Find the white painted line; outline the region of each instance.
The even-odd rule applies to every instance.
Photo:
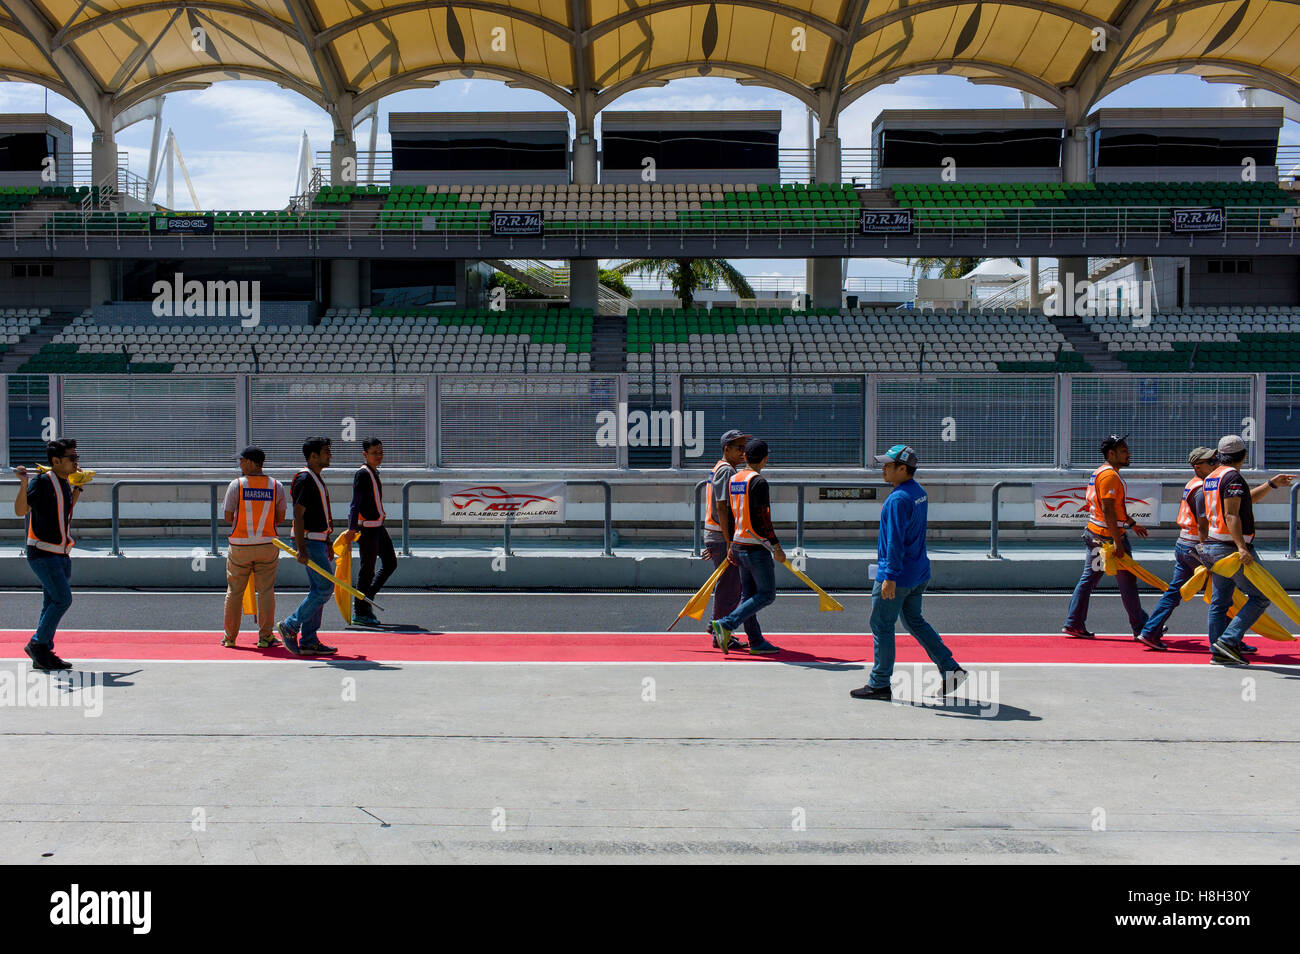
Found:
[[[634,660],[608,661],[476,660],[405,660],[393,658],[375,658],[357,659],[322,657],[280,658],[270,659],[257,658],[224,660],[204,659],[144,659],[91,657],[76,659],[77,666],[88,663],[119,665],[159,663],[173,665],[199,664],[234,665],[259,664],[266,665],[328,663],[334,668],[387,664],[407,666],[670,666],[734,666],[747,664],[736,660],[676,661]],[[1074,668],[1157,669],[1205,671],[1227,668],[1242,671],[1258,670],[1265,665],[1265,660],[1251,666],[1241,667],[1220,667],[1205,663],[1188,664],[1172,663],[1090,663],[1068,662],[964,662],[963,666],[993,669],[1004,668]],[[869,667],[870,659],[849,659],[837,661],[798,661],[766,660],[766,664],[790,668],[823,668],[830,669],[852,666]],[[1268,668],[1300,669],[1300,664],[1267,663]],[[919,665],[933,669],[933,663],[897,662],[895,668]],[[0,663],[20,662],[28,664],[26,657],[0,657]],[[755,660],[754,665],[764,664],[763,660]]]

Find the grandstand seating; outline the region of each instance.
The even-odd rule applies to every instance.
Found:
[[[592,311],[503,312],[469,309],[353,309],[344,312],[329,310],[318,326],[262,326],[246,329],[235,326],[157,324],[145,326],[96,325],[88,312],[76,319],[19,370],[23,373],[75,372],[92,373],[252,373],[380,372],[415,373],[502,373],[590,371],[593,316]]]
[[[640,386],[647,383],[651,369],[658,373],[723,371],[728,372],[860,373],[917,370],[918,363],[931,372],[1045,372],[1090,370],[1061,332],[1040,314],[966,313],[952,309],[900,312],[882,307],[792,314],[778,309],[718,309],[708,312],[701,309],[633,310],[628,313],[628,370]]]
[[[1300,365],[1300,316],[1296,309],[1274,306],[1253,309],[1239,306],[1189,308],[1173,313],[1153,315],[1149,324],[1137,327],[1132,318],[1095,318],[1087,320],[1090,329],[1133,372],[1248,372],[1293,371]]]

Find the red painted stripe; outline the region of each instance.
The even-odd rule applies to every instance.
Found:
[[[553,633],[388,633],[327,631],[322,634],[324,641],[339,648],[337,660],[515,662],[697,662],[723,659],[704,635],[672,633],[557,634]],[[1091,641],[1072,639],[1056,634],[959,634],[944,636],[958,663],[1207,664],[1209,651],[1204,637],[1166,637],[1170,652],[1152,652],[1126,636],[1103,636]],[[255,633],[241,633],[236,650],[220,647],[220,632],[65,630],[58,633],[55,650],[66,659],[90,658],[122,660],[214,660],[293,659],[285,649],[257,650]],[[872,659],[870,634],[768,634],[785,652],[775,657],[751,657],[746,651],[733,652],[727,660],[737,662],[860,662]],[[1257,639],[1257,662],[1300,666],[1300,644]],[[911,636],[901,633],[896,641],[898,663],[924,662],[928,658]],[[21,658],[21,645],[31,636],[27,631],[0,630],[0,644],[11,647],[9,654]]]

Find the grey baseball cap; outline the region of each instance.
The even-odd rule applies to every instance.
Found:
[[[1223,436],[1219,441],[1217,449],[1220,454],[1236,454],[1246,450],[1246,443],[1240,436],[1235,434]]]
[[[1213,459],[1216,453],[1214,449],[1204,446],[1198,446],[1191,451],[1188,456],[1188,464],[1194,464],[1200,462],[1207,462]]]
[[[875,455],[874,459],[877,464],[882,464],[891,461],[914,467],[917,465],[917,455],[909,445],[897,444],[881,455]]]
[[[742,439],[747,442],[754,436],[745,433],[737,429],[732,429],[725,432],[721,437],[721,445],[724,447],[734,442]]]

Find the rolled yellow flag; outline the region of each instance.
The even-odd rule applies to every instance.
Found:
[[[707,608],[710,597],[717,584],[729,565],[728,561],[724,560],[714,571],[701,588],[691,597],[673,622],[668,628],[670,632],[684,615],[697,620],[702,619],[703,614]]]
[[[819,595],[819,612],[830,611],[843,611],[844,607],[813,581],[804,573],[787,561],[782,564]]]

